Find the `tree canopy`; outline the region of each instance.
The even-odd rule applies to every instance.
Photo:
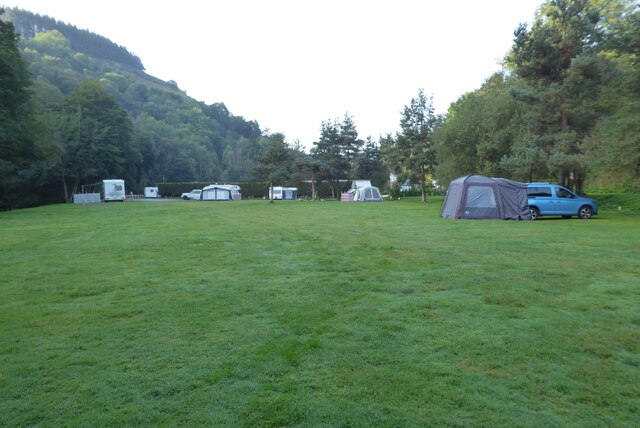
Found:
[[[0,210],[5,210],[15,206],[22,206],[25,202],[23,198],[24,190],[28,188],[33,174],[34,164],[38,159],[33,137],[33,106],[29,89],[31,85],[31,80],[26,64],[19,53],[18,44],[19,37],[15,32],[13,24],[0,19],[0,195]],[[5,12],[0,8],[0,16]]]
[[[442,127],[436,133],[439,176],[448,179],[471,173],[498,174],[525,181],[548,180],[563,184],[582,193],[590,173],[592,186],[607,185],[620,188],[637,188],[640,183],[638,156],[638,75],[639,6],[636,2],[628,0],[549,0],[541,5],[531,26],[522,24],[515,30],[513,46],[505,58],[506,74],[492,77],[478,90],[466,95],[453,104]]]

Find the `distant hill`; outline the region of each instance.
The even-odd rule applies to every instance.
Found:
[[[262,132],[258,123],[230,113],[223,103],[208,105],[186,95],[174,81],[166,82],[145,73],[142,61],[126,49],[101,36],[55,20],[18,9],[6,9],[2,19],[12,21],[17,32],[21,35],[20,48],[22,57],[27,63],[34,82],[35,100],[42,112],[56,112],[67,95],[87,80],[100,81],[116,98],[119,105],[127,111],[133,126],[134,139],[141,157],[136,176],[128,178],[134,188],[165,181],[238,181],[251,179],[254,167],[261,154],[259,141]]]
[[[24,39],[30,39],[34,37],[39,33],[55,30],[59,31],[62,35],[70,41],[70,47],[73,51],[91,56],[98,59],[102,59],[117,62],[134,68],[140,70],[144,70],[144,66],[138,57],[130,53],[127,49],[112,42],[107,38],[85,30],[81,30],[72,25],[61,22],[47,16],[43,16],[18,9],[7,9],[4,18],[13,23],[17,33],[21,35]]]

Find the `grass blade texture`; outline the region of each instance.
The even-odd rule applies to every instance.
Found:
[[[411,198],[400,201],[366,204],[330,202],[198,201],[103,203],[90,205],[55,205],[0,214],[0,426],[107,425],[298,426],[637,426],[640,416],[640,212],[605,209],[593,220],[544,219],[533,222],[454,220],[439,218],[441,199],[433,198],[425,206]]]

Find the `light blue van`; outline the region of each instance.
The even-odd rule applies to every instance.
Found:
[[[560,185],[545,183],[529,183],[527,188],[529,209],[533,220],[540,216],[561,216],[567,218],[573,216],[577,216],[582,219],[588,219],[598,214],[598,208],[597,204],[594,200],[580,196]]]

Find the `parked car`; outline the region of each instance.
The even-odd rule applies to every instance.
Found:
[[[181,198],[185,200],[200,200],[202,191],[201,189],[194,189],[187,193],[182,193]]]
[[[529,209],[533,220],[540,216],[561,216],[567,218],[573,216],[577,216],[582,219],[588,219],[598,214],[598,205],[594,200],[580,196],[560,185],[545,183],[529,183],[527,188]]]

